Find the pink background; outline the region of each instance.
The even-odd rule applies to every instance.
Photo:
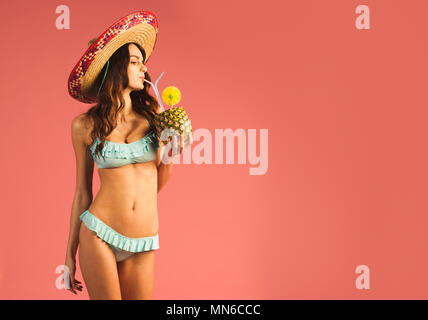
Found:
[[[269,128],[269,170],[264,176],[249,175],[250,164],[238,164],[228,165],[175,165],[171,179],[159,195],[160,249],[156,255],[154,299],[427,299],[428,265],[427,248],[427,95],[428,43],[426,39],[428,2],[424,0],[392,1],[295,0],[291,1],[210,1],[17,1],[0,2],[2,35],[1,56],[1,166],[0,299],[88,299],[86,291],[76,296],[55,286],[56,267],[64,263],[71,207],[75,184],[75,163],[70,134],[71,119],[91,106],[74,101],[67,93],[68,74],[86,49],[87,42],[125,14],[142,9],[154,12],[159,20],[158,41],[148,66],[152,79],[165,72],[159,86],[175,85],[183,92],[182,105],[192,119],[193,129],[206,128],[214,135],[214,129],[258,129]],[[357,30],[355,9],[360,3],[370,6],[371,30]],[[55,8],[62,3],[70,7],[71,30],[57,30]],[[370,268],[370,290],[357,290],[355,268],[363,264]],[[98,176],[95,171],[94,196],[99,186]],[[76,277],[83,282],[79,268]]]

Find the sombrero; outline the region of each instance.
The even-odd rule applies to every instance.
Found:
[[[152,52],[156,42],[156,37],[158,30],[158,23],[154,14],[148,11],[139,11],[130,14],[122,18],[109,27],[104,33],[89,42],[89,47],[74,67],[68,79],[68,90],[70,95],[74,98],[84,103],[93,103],[97,101],[96,94],[94,95],[93,85],[100,72],[113,53],[124,44],[133,42],[139,44],[145,51],[146,55],[145,64]]]

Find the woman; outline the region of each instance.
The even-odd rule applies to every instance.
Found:
[[[123,17],[92,43],[69,77],[69,92],[73,97],[84,103],[98,102],[91,109],[73,119],[71,127],[72,142],[76,159],[77,181],[70,221],[70,230],[65,263],[70,272],[70,289],[74,294],[82,289],[81,282],[75,279],[75,256],[79,245],[79,262],[90,299],[153,299],[155,249],[159,248],[157,202],[157,194],[171,177],[172,163],[164,161],[165,145],[157,139],[154,124],[154,115],[159,112],[159,103],[148,92],[149,85],[143,79],[151,80],[145,64],[153,49],[156,40],[157,22],[153,13],[142,11]],[[101,184],[99,191],[92,202],[92,181],[94,161],[97,165]],[[184,142],[182,136],[172,141],[174,145],[168,152],[169,158],[184,148]]]

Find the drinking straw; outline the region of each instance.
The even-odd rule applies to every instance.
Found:
[[[163,71],[156,81],[154,85],[153,84],[153,83],[145,79],[143,80],[151,85],[155,92],[157,96],[158,100],[160,104],[161,109],[160,112],[163,112],[164,110],[163,103],[162,105],[162,100],[160,96],[157,88],[157,84],[160,79],[164,73]]]

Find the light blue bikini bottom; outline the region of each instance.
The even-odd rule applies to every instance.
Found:
[[[123,235],[111,228],[87,210],[80,215],[80,220],[83,221],[88,228],[96,233],[98,237],[105,241],[113,251],[117,262],[123,261],[128,257],[135,253],[152,250],[159,249],[159,241],[158,232],[156,235],[142,238],[130,238]]]

